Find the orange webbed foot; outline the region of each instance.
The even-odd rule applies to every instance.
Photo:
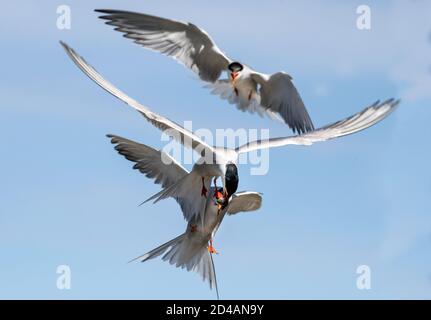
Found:
[[[211,239],[210,242],[207,248],[208,249],[208,253],[209,252],[212,254],[218,254],[218,253],[213,246],[212,241]]]
[[[210,252],[212,254],[218,254],[218,253],[214,248],[214,247],[210,245],[209,247],[208,245],[208,252]]]

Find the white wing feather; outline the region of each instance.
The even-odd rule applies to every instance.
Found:
[[[230,216],[239,212],[246,212],[258,210],[261,206],[262,200],[262,196],[259,192],[246,191],[241,192],[237,192],[233,194],[231,199],[230,199],[227,212]]]
[[[170,120],[152,111],[148,108],[128,96],[105,79],[79,55],[71,48],[67,44],[60,42],[66,52],[75,64],[91,79],[101,87],[125,103],[138,111],[152,124],[185,146],[192,148],[203,156],[206,152],[213,153],[214,149],[191,132]]]
[[[323,127],[305,134],[287,137],[275,138],[264,140],[258,140],[241,146],[235,149],[239,153],[243,153],[266,148],[279,147],[289,145],[310,145],[316,142],[323,141],[351,134],[365,129],[377,123],[385,118],[394,111],[399,103],[399,100],[390,99],[382,103],[377,102],[369,107],[358,113],[345,119]]]

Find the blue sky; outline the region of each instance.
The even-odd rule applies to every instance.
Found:
[[[205,29],[228,55],[267,73],[285,70],[293,76],[316,126],[344,118],[377,100],[393,97],[402,98],[402,105],[391,117],[374,127],[355,135],[309,147],[289,147],[270,150],[270,171],[264,176],[251,176],[247,166],[241,166],[240,189],[260,191],[265,195],[260,211],[225,218],[215,240],[215,247],[221,252],[215,259],[221,297],[227,299],[255,299],[345,298],[349,299],[406,298],[431,299],[431,184],[429,138],[431,109],[431,2],[419,1],[370,1],[373,27],[368,32],[356,29],[356,8],[364,1],[273,1],[268,3],[189,1],[185,2],[96,1],[86,4],[75,1],[17,1],[4,3],[0,21],[2,40],[0,126],[1,146],[0,189],[0,298],[53,298],[210,299],[216,296],[196,274],[177,269],[160,260],[131,264],[125,262],[182,233],[185,227],[181,212],[173,200],[137,207],[140,202],[159,190],[152,182],[131,168],[131,164],[116,153],[104,135],[112,132],[160,149],[160,133],[141,118],[88,80],[67,58],[57,41],[65,40],[110,80],[133,97],[175,121],[193,120],[193,127],[215,129],[221,127],[270,129],[271,137],[291,134],[282,124],[239,112],[207,91],[192,73],[170,59],[138,47],[102,23],[92,10],[96,8],[113,8],[139,11],[191,22]],[[63,3],[71,6],[72,26],[70,30],[58,30],[56,8]],[[58,290],[56,268],[63,264],[69,265],[72,273],[71,290]],[[364,264],[371,268],[371,290],[358,290],[356,268]]]

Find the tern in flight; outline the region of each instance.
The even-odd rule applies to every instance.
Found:
[[[303,134],[255,141],[247,143],[234,149],[209,145],[192,132],[184,128],[172,121],[152,111],[147,107],[134,100],[118,89],[105,79],[81,57],[72,49],[65,44],[61,43],[69,56],[78,67],[90,78],[104,89],[125,103],[138,111],[152,124],[177,141],[199,153],[201,157],[194,165],[191,171],[172,184],[163,188],[163,190],[148,199],[157,201],[170,197],[177,199],[183,199],[186,207],[181,209],[187,214],[186,219],[189,221],[202,215],[201,220],[204,221],[205,207],[208,190],[211,184],[211,180],[218,177],[222,178],[223,195],[227,200],[232,196],[226,186],[233,179],[238,179],[237,161],[240,154],[262,149],[292,145],[310,145],[314,143],[348,135],[365,129],[379,122],[393,112],[398,104],[398,100],[390,99],[382,103],[378,102],[347,118]]]
[[[268,116],[272,118],[281,118],[293,131],[299,134],[314,130],[314,126],[301,97],[293,83],[290,75],[284,72],[278,72],[271,75],[258,72],[243,63],[230,59],[220,50],[208,34],[203,30],[191,23],[182,22],[140,13],[117,10],[98,9],[94,11],[105,14],[99,17],[106,20],[108,25],[114,26],[116,30],[122,32],[125,37],[144,47],[172,57],[196,73],[214,93],[234,104],[241,110]],[[220,79],[223,72],[227,72],[227,79]]]
[[[210,288],[215,287],[218,296],[217,280],[213,261],[212,254],[217,253],[212,244],[213,239],[226,213],[232,215],[241,212],[255,211],[260,208],[262,200],[261,194],[252,191],[236,192],[238,185],[237,175],[228,181],[226,187],[230,196],[229,200],[223,197],[222,188],[211,187],[206,198],[203,216],[191,217],[186,210],[192,205],[187,201],[194,201],[190,198],[181,198],[177,199],[187,221],[187,227],[184,233],[147,253],[132,260],[143,262],[157,257],[163,254],[162,259],[175,266],[198,272],[202,277],[204,281],[208,281]],[[142,144],[114,135],[107,135],[115,145],[115,149],[128,160],[135,162],[134,169],[138,170],[165,188],[174,184],[190,172],[185,169],[169,155],[163,152]],[[200,201],[200,194],[196,197]]]

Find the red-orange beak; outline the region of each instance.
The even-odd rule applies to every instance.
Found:
[[[233,82],[237,77],[238,75],[238,72],[231,72],[231,78]]]

